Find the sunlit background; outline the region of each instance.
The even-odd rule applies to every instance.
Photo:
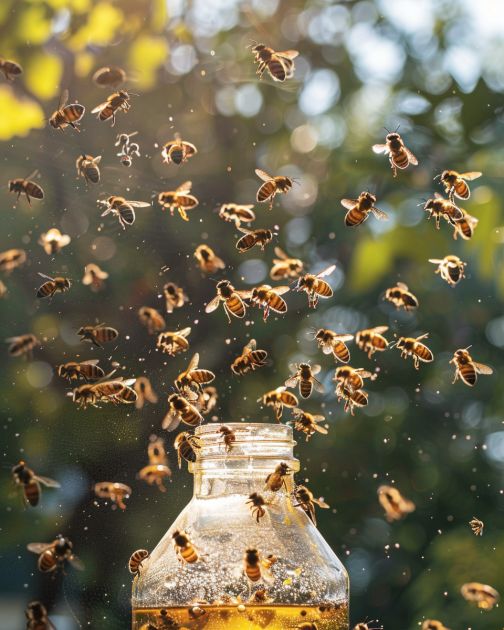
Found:
[[[503,512],[504,435],[501,378],[504,342],[503,172],[504,12],[500,0],[378,0],[361,2],[233,0],[3,0],[0,4],[0,56],[20,62],[25,72],[12,84],[0,80],[1,200],[2,208],[1,252],[16,246],[28,251],[28,263],[2,279],[8,289],[0,313],[3,338],[33,331],[43,343],[30,363],[4,354],[2,376],[2,427],[0,625],[7,630],[23,628],[24,608],[32,598],[44,601],[58,630],[82,627],[117,629],[130,625],[130,577],[125,566],[132,549],[153,548],[191,495],[192,479],[169,452],[174,475],[165,495],[135,479],[147,459],[148,437],[160,429],[172,383],[191,355],[167,360],[138,321],[137,309],[144,304],[163,310],[162,286],[169,280],[184,286],[191,302],[167,317],[168,330],[192,325],[191,346],[217,375],[219,420],[272,420],[255,399],[287,378],[291,361],[321,362],[327,394],[314,396],[304,408],[327,416],[329,436],[298,437],[303,479],[332,506],[319,515],[319,528],[350,571],[352,623],[367,619],[390,630],[415,630],[425,618],[441,619],[451,629],[495,630],[502,625],[502,610],[481,611],[461,599],[461,583],[479,581],[504,591]],[[243,288],[267,281],[274,245],[242,255],[235,252],[236,230],[215,212],[222,202],[253,203],[260,182],[253,173],[255,168],[299,178],[299,183],[269,211],[256,206],[256,227],[279,227],[275,242],[317,272],[332,263],[338,265],[330,280],[336,295],[309,314],[304,295],[287,294],[289,313],[264,324],[259,310],[229,326],[222,311],[206,316],[203,305],[214,295],[215,283],[198,270],[192,253],[199,243],[209,243],[228,265],[221,275]],[[351,344],[354,367],[380,367],[379,378],[369,385],[369,406],[351,418],[334,399],[332,361],[319,352],[309,333],[320,326],[348,332],[381,324],[390,326],[389,336],[427,333],[436,361],[417,372],[393,349],[376,357],[375,365]],[[53,366],[77,358],[99,358],[104,369],[116,360],[123,376],[149,375],[161,401],[138,412],[127,407],[76,410]],[[480,220],[472,241],[454,241],[445,221],[438,232],[419,204],[441,187],[432,178],[445,168],[483,171],[465,208]],[[187,224],[154,206],[138,210],[136,223],[124,232],[111,215],[102,219],[96,200],[115,193],[146,202],[189,179],[200,202]],[[112,63],[126,69],[133,107],[112,129],[89,114],[109,93],[91,83],[93,70]],[[36,556],[26,550],[27,542],[52,540],[58,532],[70,537],[87,570],[54,580],[36,571]],[[294,79],[283,84],[257,79],[249,46],[253,41],[300,51]],[[10,477],[10,467],[23,457],[39,473],[59,480],[62,489],[44,491],[41,507],[25,510]],[[386,157],[374,155],[370,148],[396,126],[421,163],[393,179]],[[377,193],[379,208],[390,214],[390,221],[369,220],[355,231],[344,227],[341,200],[369,189]],[[471,344],[475,360],[493,365],[495,376],[482,378],[474,389],[452,383],[452,351]],[[418,506],[414,514],[390,526],[375,496],[380,483],[394,483]],[[52,130],[46,123],[64,88],[87,109],[80,132]],[[252,335],[270,354],[272,365],[244,378],[231,377],[230,363]],[[80,343],[75,331],[82,325],[104,321],[120,330],[118,344],[102,352]],[[124,513],[94,500],[92,484],[108,479],[131,484],[134,492]],[[8,194],[7,179],[26,176],[38,167],[46,197],[30,206]],[[162,163],[160,149],[177,131],[198,147],[199,154],[179,169]],[[454,253],[467,263],[467,279],[451,290],[426,260]],[[420,299],[419,311],[400,314],[382,300],[384,289],[399,280],[407,283]],[[73,279],[72,291],[49,302],[35,300],[40,273],[64,273]],[[81,154],[102,155],[102,183],[88,187],[76,177],[75,160]],[[117,133],[137,131],[141,154],[129,169],[121,166],[114,143]],[[73,240],[60,254],[50,258],[37,243],[40,234],[55,226]],[[103,293],[93,293],[81,283],[85,265],[93,261],[110,274]],[[467,524],[474,515],[486,522],[483,538],[475,538]]]

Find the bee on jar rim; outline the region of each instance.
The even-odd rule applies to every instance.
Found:
[[[295,373],[285,381],[285,387],[294,388],[299,385],[299,392],[302,398],[306,399],[311,396],[313,389],[321,393],[325,391],[324,386],[314,377],[321,371],[321,366],[317,364],[313,365],[313,366],[308,363],[301,363],[297,364],[290,364],[290,369]]]
[[[283,488],[286,491],[288,491],[287,483],[285,478],[292,474],[293,470],[289,467],[287,463],[281,462],[275,469],[273,472],[268,474],[265,481],[265,488],[272,492],[276,492]]]
[[[364,384],[364,379],[369,378],[374,381],[377,375],[365,370],[364,368],[354,368],[345,364],[345,366],[341,366],[336,369],[332,380],[342,386],[351,390],[358,390],[363,388]]]
[[[14,357],[25,356],[31,358],[35,347],[40,347],[40,342],[34,334],[29,333],[27,334],[7,338],[5,341],[10,344],[8,350],[9,354]]]
[[[388,132],[385,144],[375,144],[372,148],[373,152],[380,154],[385,153],[388,157],[393,173],[393,177],[397,177],[397,169],[406,169],[411,164],[415,166],[418,165],[418,161],[414,154],[407,148],[400,134],[396,132]]]
[[[296,628],[296,630],[318,630],[318,626],[317,626],[316,622],[301,622]],[[361,630],[365,630],[367,629],[363,629]]]
[[[65,562],[69,562],[73,567],[79,570],[84,570],[83,565],[79,558],[73,553],[73,543],[67,538],[59,535],[55,540],[49,543],[30,543],[26,546],[28,550],[38,555],[38,569],[42,572],[52,572],[64,568]]]
[[[185,531],[175,530],[172,534],[172,539],[174,548],[179,561],[191,564],[198,561],[199,557],[198,553]]]
[[[176,437],[174,443],[174,447],[177,452],[178,462],[179,468],[181,468],[182,460],[183,458],[188,462],[193,463],[197,460],[198,454],[202,447],[202,442],[200,438],[187,432],[181,432]]]
[[[104,282],[109,276],[109,274],[101,269],[99,266],[93,263],[90,263],[85,266],[84,271],[84,275],[82,279],[82,284],[90,287],[93,292],[98,292],[104,288]]]
[[[265,517],[266,511],[264,508],[267,504],[265,500],[261,495],[256,492],[253,492],[245,503],[250,506],[250,508],[253,518],[255,518],[257,524],[259,524],[261,518]]]
[[[254,230],[250,230],[242,227],[237,227],[238,230],[244,234],[236,243],[236,248],[241,254],[249,250],[255,246],[259,246],[262,252],[265,248],[270,243],[274,235],[277,235],[271,230],[262,228]]]
[[[203,417],[195,406],[187,398],[180,394],[174,393],[168,397],[169,410],[162,422],[162,428],[170,432],[177,429],[181,421],[182,422],[193,427],[199,426],[203,421]]]
[[[233,448],[234,443],[236,440],[236,436],[234,432],[228,426],[222,425],[224,426],[219,427],[219,431],[222,435],[225,449],[228,454]]]
[[[386,520],[389,522],[400,520],[417,508],[412,501],[404,498],[397,488],[386,485],[382,485],[377,490],[379,502],[385,511]]]
[[[482,176],[482,172],[470,172],[460,173],[454,170],[445,170],[434,179],[439,178],[450,200],[453,202],[455,197],[465,200],[470,198],[470,189],[467,183],[468,181],[472,181]]]
[[[155,308],[144,306],[138,310],[138,314],[140,322],[147,328],[148,334],[155,334],[163,330],[166,326],[165,320],[161,314]]]
[[[295,419],[294,426],[295,429],[306,434],[306,442],[308,442],[312,435],[316,432],[326,435],[329,431],[324,427],[317,424],[325,421],[325,417],[321,415],[312,414],[295,407],[292,412]]]
[[[103,482],[95,483],[94,490],[95,494],[99,498],[109,499],[112,503],[112,509],[118,507],[122,510],[126,510],[125,500],[129,498],[132,493],[132,489],[125,484],[118,482],[110,482],[107,481]]]
[[[464,217],[462,210],[451,201],[449,199],[445,199],[437,193],[435,193],[434,198],[431,198],[426,201],[423,206],[425,211],[429,213],[428,220],[430,220],[433,216],[435,220],[436,229],[440,229],[441,217],[445,218],[447,222],[453,226],[456,226],[457,222],[463,219]]]
[[[173,191],[167,191],[159,193],[158,198],[158,202],[162,209],[163,210],[169,209],[171,216],[174,216],[174,211],[177,210],[181,218],[185,221],[190,221],[186,211],[193,209],[199,205],[199,201],[195,196],[191,194],[192,185],[192,181],[186,181]]]
[[[200,368],[198,367],[199,363],[199,353],[195,353],[191,359],[186,370],[185,370],[178,375],[174,382],[176,387],[179,392],[186,393],[194,398],[194,389],[197,392],[201,391],[202,386],[212,382],[215,378],[215,374],[209,370]]]
[[[330,286],[323,278],[333,273],[336,269],[336,265],[332,265],[317,274],[306,274],[300,277],[296,285],[295,290],[299,292],[302,291],[306,292],[308,297],[308,306],[315,309],[320,298],[326,299],[333,296],[333,291]]]
[[[13,479],[16,485],[22,488],[24,499],[26,504],[34,507],[38,505],[41,495],[41,484],[47,487],[57,488],[61,487],[59,483],[52,479],[36,474],[33,470],[28,467],[24,461],[21,461],[12,468],[11,471]]]
[[[361,408],[368,405],[368,394],[364,390],[358,389],[353,389],[339,383],[338,384],[335,391],[338,402],[344,399],[344,409],[345,413],[350,412],[352,416],[355,415],[355,408]]]
[[[241,355],[236,358],[231,365],[231,369],[234,374],[243,376],[250,371],[253,371],[267,364],[267,360],[268,354],[265,350],[257,349],[255,339],[251,339],[243,349]]]
[[[232,284],[227,280],[221,280],[216,284],[217,295],[205,306],[205,312],[210,313],[216,310],[221,303],[227,316],[229,323],[231,323],[231,315],[238,318],[243,318],[246,313],[246,306],[244,300],[250,298],[252,293],[250,290],[236,290]]]
[[[303,272],[304,268],[304,264],[302,260],[289,257],[278,245],[274,250],[274,254],[278,257],[273,259],[273,266],[270,271],[270,277],[276,281],[288,278],[297,279]]]
[[[143,549],[138,549],[132,553],[129,559],[128,564],[128,569],[130,573],[134,575],[138,575],[142,568],[144,562],[149,558],[150,554],[147,550]]]
[[[356,199],[342,199],[341,203],[348,211],[345,216],[345,226],[352,227],[360,225],[365,222],[371,213],[378,219],[382,220],[386,220],[389,218],[387,214],[374,206],[377,200],[376,196],[369,192],[365,191],[360,193],[359,197]]]
[[[66,89],[62,92],[59,103],[58,108],[49,119],[49,124],[55,129],[60,129],[62,132],[67,126],[71,126],[75,131],[80,132],[79,126],[79,122],[82,118],[85,112],[85,107],[78,103],[74,103],[67,105],[69,94],[68,90]]]
[[[127,80],[127,73],[121,68],[117,66],[105,66],[96,70],[92,77],[92,81],[99,87],[109,87],[116,88]]]
[[[116,329],[102,323],[95,325],[90,325],[82,326],[77,332],[81,341],[89,341],[94,345],[101,348],[103,344],[112,341],[118,337],[119,333]]]
[[[409,356],[413,357],[414,367],[418,370],[421,362],[431,362],[435,359],[432,351],[424,344],[420,341],[428,337],[430,333],[426,333],[416,338],[408,337],[400,337],[396,343],[396,347],[401,350],[401,358],[406,358]]]
[[[64,235],[56,228],[52,228],[46,233],[42,233],[39,238],[38,243],[43,247],[46,254],[51,256],[59,252],[71,242],[71,237],[68,235]]]
[[[207,386],[202,388],[198,395],[198,400],[194,402],[198,407],[202,415],[207,415],[211,413],[215,407],[217,403],[218,399],[218,393],[216,388],[212,386]]]
[[[473,516],[472,520],[468,522],[471,528],[471,529],[476,536],[482,536],[483,534],[484,526],[484,522],[479,519],[478,518]]]
[[[469,582],[471,583],[466,583],[461,586],[461,593],[465,600],[476,604],[478,608],[486,610],[491,610],[495,604],[499,602],[500,598],[498,591],[491,586],[475,582]]]
[[[470,240],[472,237],[479,221],[476,217],[474,217],[461,208],[459,208],[462,214],[462,218],[456,222],[453,226],[453,237],[456,241],[459,235],[464,240]]]
[[[0,271],[9,274],[15,269],[25,263],[27,259],[27,256],[25,251],[21,249],[11,249],[0,253]]]
[[[99,360],[97,359],[93,359],[80,362],[75,362],[73,361],[58,365],[57,370],[58,376],[65,378],[70,382],[83,378],[86,382],[98,380],[104,377],[105,374],[102,368],[98,366]]]
[[[182,140],[180,133],[175,133],[174,140],[165,143],[162,150],[163,162],[168,164],[173,163],[177,165],[180,165],[186,162],[198,152],[195,145],[186,141]]]
[[[94,108],[90,113],[98,114],[97,118],[101,121],[111,120],[112,122],[111,127],[115,125],[116,115],[119,111],[128,112],[131,106],[130,102],[130,96],[127,91],[121,90],[108,96],[106,101]]]
[[[69,291],[71,287],[71,283],[69,279],[65,277],[55,277],[53,278],[45,274],[39,272],[39,275],[43,278],[48,279],[38,289],[36,294],[37,298],[52,298],[57,293],[63,293]]]
[[[477,381],[478,374],[487,375],[493,374],[493,369],[486,365],[475,362],[472,358],[468,351],[471,346],[464,349],[460,349],[456,350],[453,357],[449,362],[455,366],[455,374],[453,382],[454,383],[460,378],[464,384],[473,387]]]
[[[449,629],[445,627],[443,623],[437,620],[433,620],[427,619],[422,623],[421,630],[449,630]]]
[[[48,616],[47,610],[41,602],[37,601],[32,601],[26,606],[25,615],[27,620],[26,629],[29,630],[56,630],[55,627],[49,619]]]
[[[277,194],[286,194],[292,187],[294,180],[286,176],[271,176],[261,169],[255,169],[256,175],[264,182],[257,191],[256,200],[260,203],[265,203],[269,202],[269,209],[272,210],[274,199]]]
[[[301,507],[315,526],[317,526],[315,511],[315,505],[317,505],[321,508],[325,509],[329,509],[330,507],[323,499],[322,497],[316,499],[311,491],[305,485],[298,485],[295,490],[295,497],[298,503],[294,504],[294,507]]]
[[[39,172],[37,168],[26,178],[22,178],[12,179],[8,181],[8,186],[9,192],[13,192],[17,194],[16,203],[19,199],[22,193],[25,195],[30,206],[32,198],[39,200],[44,199],[44,192],[41,186],[33,181],[31,181],[33,177],[37,176]]]
[[[350,359],[350,352],[345,342],[351,341],[354,337],[352,334],[338,333],[329,329],[325,329],[321,328],[315,332],[314,337],[324,354],[333,354],[335,360],[346,364]]]
[[[266,321],[271,311],[281,314],[285,314],[287,311],[287,304],[281,296],[290,290],[289,286],[270,287],[272,286],[265,284],[254,288],[252,291],[250,298],[250,303],[263,309],[263,320]]]
[[[146,401],[156,405],[158,398],[148,378],[144,376],[136,378],[133,388],[137,395],[137,399],[134,406],[138,409],[142,409]]]
[[[127,379],[125,380],[121,377],[117,377],[111,380],[105,380],[109,377],[105,377],[105,379],[94,383],[82,385],[76,388],[68,394],[78,406],[84,409],[89,405],[97,407],[100,402],[116,404],[131,404],[136,402],[137,396],[135,390],[131,387],[134,383],[135,379]]]
[[[262,79],[263,73],[267,70],[270,76],[274,81],[281,82],[293,77],[295,68],[294,59],[299,55],[299,51],[293,50],[277,51],[263,44],[254,44],[250,46],[254,55],[254,61],[258,66],[256,74]]]
[[[435,272],[440,275],[442,279],[446,281],[450,286],[455,287],[461,279],[465,278],[465,269],[466,263],[460,260],[460,258],[454,255],[448,255],[441,259],[429,259],[429,262],[438,265],[438,267]]]
[[[199,244],[195,251],[194,255],[199,265],[201,271],[205,273],[214,273],[221,269],[224,269],[226,265],[222,259],[217,256],[212,248],[205,244]]]
[[[112,214],[117,217],[120,225],[125,230],[127,226],[133,225],[136,219],[136,216],[134,208],[142,208],[151,207],[148,202],[127,200],[123,197],[114,195],[108,197],[107,200],[98,200],[98,204],[105,207],[105,209],[100,216],[103,217]]]
[[[227,222],[234,222],[236,228],[240,227],[241,223],[250,223],[256,220],[256,216],[253,210],[253,204],[247,205],[231,203],[221,204],[219,212],[219,217]]]
[[[397,282],[395,286],[390,288],[386,289],[385,294],[383,299],[392,303],[398,310],[402,308],[407,311],[416,309],[419,305],[419,301],[415,295],[411,292],[406,284],[402,282]]]
[[[167,282],[163,287],[163,294],[165,298],[166,310],[167,313],[172,313],[174,309],[183,307],[189,300],[183,288],[178,286],[172,282]]]
[[[76,161],[76,168],[78,176],[83,177],[85,180],[86,184],[92,183],[95,184],[99,183],[101,175],[99,165],[102,156],[100,155],[95,157],[85,154],[81,154]]]
[[[23,71],[21,65],[14,61],[5,59],[0,57],[0,72],[2,72],[4,76],[7,81],[14,81],[15,77],[19,76]]]
[[[274,410],[276,419],[279,423],[282,416],[284,407],[293,408],[298,406],[298,398],[292,393],[287,391],[285,386],[280,386],[273,390],[267,392],[260,398],[256,401],[266,406],[271,406]]]
[[[158,336],[156,345],[158,349],[170,356],[174,356],[178,353],[185,352],[189,347],[189,342],[187,338],[191,332],[191,328],[188,327],[178,331],[171,332],[167,331],[161,332]]]

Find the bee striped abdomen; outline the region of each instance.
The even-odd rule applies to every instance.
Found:
[[[348,211],[345,217],[345,226],[353,227],[362,224],[366,219],[368,215],[365,213],[361,212],[357,206]]]
[[[36,293],[37,298],[42,298],[49,297],[53,296],[56,291],[56,286],[54,282],[53,281],[49,281],[45,283],[38,289],[37,294]]]
[[[467,385],[471,386],[475,385],[477,379],[477,375],[476,371],[474,367],[471,363],[466,363],[468,364],[463,364],[459,366],[460,377]]]
[[[286,68],[284,64],[279,58],[273,57],[268,65],[268,69],[274,79],[278,81],[283,82],[286,78]]]
[[[245,317],[246,310],[245,305],[242,299],[236,295],[232,295],[225,303],[226,309],[230,311],[230,313],[236,317],[241,318]]]
[[[403,169],[407,168],[409,162],[409,158],[407,152],[402,148],[398,151],[392,154],[392,160],[393,162],[398,168]]]
[[[37,199],[43,199],[44,195],[43,189],[37,184],[33,182],[27,182],[24,188],[26,192],[29,196],[34,198]]]
[[[110,342],[118,336],[118,331],[110,327],[102,327],[94,330],[94,336],[98,342]]]
[[[300,391],[301,395],[303,398],[307,398],[311,395],[313,387],[312,382],[309,380],[301,380],[300,383]]]
[[[417,342],[416,346],[415,347],[415,354],[422,360],[426,362],[430,362],[434,359],[433,354],[429,348],[423,344]]]
[[[463,179],[459,178],[455,183],[453,187],[456,195],[461,199],[469,199],[470,195],[470,190],[468,185]]]
[[[317,280],[317,283],[315,289],[316,293],[317,293],[321,296],[326,297],[330,297],[333,295],[333,291],[329,284],[326,282],[322,280]]]
[[[38,567],[40,571],[45,572],[49,572],[55,570],[57,566],[56,558],[52,549],[48,549],[41,553],[38,560]]]
[[[345,343],[339,341],[334,344],[333,348],[333,352],[334,356],[342,362],[347,363],[350,359],[350,352],[348,348]]]
[[[263,184],[259,189],[257,193],[257,202],[263,202],[269,199],[271,196],[275,194],[277,187],[274,181],[268,181]]]
[[[40,487],[37,481],[32,481],[24,485],[24,495],[26,500],[31,506],[35,506],[39,503],[40,495]]]

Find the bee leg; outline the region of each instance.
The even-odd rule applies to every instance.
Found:
[[[28,202],[31,207],[31,200],[29,195],[26,191],[25,194],[25,195]],[[19,200],[19,196],[18,194],[18,198]]]
[[[459,370],[457,369],[456,368],[454,378],[452,382],[452,384],[455,384],[459,377]]]

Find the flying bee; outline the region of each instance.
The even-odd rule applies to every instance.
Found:
[[[461,208],[459,208],[462,214],[462,218],[456,222],[453,226],[454,230],[453,233],[453,237],[456,241],[459,235],[464,240],[470,240],[472,237],[479,221],[476,217],[474,217]]]
[[[56,228],[52,228],[46,233],[42,233],[39,238],[38,243],[43,247],[46,254],[51,256],[60,252],[62,248],[68,245],[71,241],[71,237],[68,235],[64,235]]]
[[[161,464],[168,465],[168,458],[166,452],[164,439],[155,435],[151,435],[147,450],[148,454],[149,464]]]
[[[256,197],[257,202],[269,202],[269,209],[272,210],[274,199],[277,194],[285,194],[292,188],[293,182],[291,178],[284,176],[271,176],[261,169],[256,169],[255,172],[258,177],[264,181],[257,192]]]
[[[214,273],[220,269],[224,269],[226,265],[223,260],[216,255],[212,248],[205,244],[199,244],[195,251],[194,255],[202,272],[207,273]]]
[[[26,606],[25,615],[27,620],[26,629],[29,630],[56,630],[55,627],[49,619],[47,611],[44,605],[38,601],[32,601]]]
[[[158,398],[148,378],[142,376],[137,378],[133,386],[133,388],[137,394],[137,398],[134,406],[138,409],[142,409],[146,401],[156,405]]]
[[[406,358],[412,355],[415,369],[419,369],[420,362],[431,362],[434,360],[434,356],[431,350],[424,344],[419,341],[428,337],[428,332],[416,338],[408,337],[400,337],[396,343],[396,347],[401,350],[401,357]]]
[[[308,442],[312,435],[316,432],[325,435],[329,432],[325,427],[319,425],[318,423],[325,421],[325,417],[321,415],[315,415],[304,411],[298,408],[294,408],[292,413],[295,419],[294,426],[295,429],[306,434],[306,442]]]
[[[267,505],[265,499],[261,495],[256,492],[253,492],[245,503],[250,506],[253,518],[255,518],[257,523],[259,524],[261,518],[265,516],[266,512],[263,506]]]
[[[440,229],[441,218],[444,217],[449,224],[455,226],[457,222],[463,219],[464,217],[462,210],[451,201],[449,199],[445,199],[437,193],[435,193],[434,197],[427,200],[424,204],[424,210],[429,213],[428,220],[430,220],[433,216],[435,220],[436,229]]]
[[[461,593],[465,600],[476,604],[478,608],[486,610],[491,610],[500,598],[498,591],[491,586],[475,582],[462,584]]]
[[[0,280],[0,299],[4,298],[7,294],[8,292],[7,286]]]
[[[219,212],[219,217],[227,222],[234,222],[237,229],[242,223],[250,223],[256,220],[256,216],[253,210],[253,204],[249,205],[245,205],[232,203],[221,204]]]
[[[166,313],[172,313],[175,308],[180,308],[184,306],[189,300],[183,288],[178,286],[174,282],[169,282],[164,285],[163,290],[163,294],[165,298],[166,308]]]
[[[50,572],[62,569],[67,561],[75,568],[79,570],[83,570],[82,562],[78,558],[73,552],[73,543],[67,538],[60,535],[50,543],[29,543],[26,548],[39,556],[38,561],[38,569],[42,572]]]
[[[212,382],[215,378],[215,374],[209,370],[199,368],[199,353],[195,353],[189,363],[187,369],[180,373],[174,381],[176,387],[179,392],[187,393],[192,396],[194,395],[194,388],[197,392],[201,391],[202,386]]]
[[[186,432],[181,432],[176,437],[174,443],[174,447],[177,452],[179,469],[181,467],[182,459],[184,459],[188,462],[195,462],[202,447],[202,443],[201,439]]]
[[[130,96],[127,91],[121,90],[108,96],[106,101],[94,108],[91,113],[98,114],[98,119],[101,121],[105,121],[111,118],[112,124],[112,128],[115,124],[115,120],[116,114],[120,111],[127,113],[131,107],[130,102]]]
[[[173,191],[167,191],[159,193],[158,198],[158,202],[162,209],[163,210],[169,209],[171,216],[174,216],[174,211],[177,210],[181,218],[185,221],[189,221],[187,211],[195,208],[199,204],[199,200],[195,196],[191,194],[192,185],[192,181],[186,181]]]
[[[26,465],[25,461],[21,461],[11,469],[13,479],[16,485],[22,488],[25,502],[29,505],[34,507],[38,505],[41,495],[41,484],[48,487],[57,488],[61,487],[59,483],[52,479],[38,475]]]
[[[216,310],[221,302],[230,324],[231,322],[231,315],[238,318],[243,318],[246,313],[246,306],[244,300],[250,298],[253,293],[249,290],[236,290],[232,284],[227,280],[221,280],[216,284],[217,295],[205,306],[205,312],[210,313]]]
[[[110,87],[115,88],[125,82],[127,78],[126,72],[121,68],[117,66],[105,66],[96,70],[92,77],[93,82],[99,87]]]
[[[48,279],[38,289],[36,294],[37,298],[51,298],[57,293],[63,293],[69,291],[71,287],[71,283],[69,279],[65,277],[51,277],[39,272],[40,277]]]
[[[449,630],[449,629],[445,627],[443,623],[437,620],[433,620],[427,619],[422,623],[421,630]]]
[[[103,344],[112,341],[118,337],[119,333],[116,329],[102,323],[94,326],[90,325],[82,326],[77,332],[81,341],[89,341],[94,345],[101,348]]]
[[[211,413],[215,407],[217,403],[218,399],[218,393],[216,388],[212,386],[207,386],[202,388],[198,395],[198,399],[195,403],[198,407],[202,415],[207,415]]]
[[[324,354],[332,354],[336,360],[346,364],[350,359],[350,352],[345,342],[351,341],[354,337],[353,335],[344,333],[337,333],[329,329],[324,329],[322,328],[315,332],[314,338],[317,342]]]
[[[22,265],[26,262],[27,258],[26,252],[21,249],[11,249],[0,253],[0,271],[3,272],[10,273],[16,268]]]
[[[295,490],[295,497],[298,502],[294,507],[301,507],[315,526],[317,526],[317,523],[315,513],[315,505],[317,505],[321,508],[325,509],[329,509],[330,507],[322,498],[316,499],[310,490],[305,485],[298,485]]]
[[[286,387],[282,386],[265,393],[262,397],[256,400],[266,406],[271,406],[274,410],[276,419],[279,423],[282,416],[284,407],[293,408],[298,406],[298,400],[296,396],[290,392],[286,391]]]
[[[13,61],[2,58],[0,58],[0,72],[2,72],[4,76],[7,81],[12,81],[23,72],[22,66]]]
[[[388,220],[388,215],[374,206],[377,200],[376,196],[369,192],[361,192],[357,199],[342,199],[341,203],[348,211],[345,216],[345,226],[352,227],[360,225],[366,220],[371,213],[378,219],[384,220]]]
[[[267,359],[268,353],[264,350],[256,349],[256,339],[251,339],[243,349],[242,354],[234,360],[231,365],[231,369],[234,374],[242,376],[251,371],[253,371],[267,364]]]
[[[338,384],[336,388],[336,393],[338,402],[344,399],[344,412],[350,412],[352,416],[356,407],[360,408],[368,405],[368,393],[360,389],[355,390],[344,385]]]
[[[172,431],[178,428],[180,422],[182,422],[193,427],[199,426],[203,421],[203,417],[195,406],[186,398],[179,394],[175,393],[168,396],[169,410],[162,422],[162,428],[168,431]]]
[[[397,177],[397,169],[406,169],[410,163],[415,166],[418,165],[418,161],[414,154],[407,148],[400,134],[396,132],[386,134],[386,144],[377,144],[373,145],[372,150],[377,154],[385,153],[388,157],[393,173],[393,177]]]
[[[385,292],[384,299],[395,305],[396,309],[402,308],[407,311],[411,311],[419,307],[419,302],[416,296],[411,292],[406,284],[402,282],[397,282],[395,286],[387,289]]]
[[[287,313],[287,304],[281,296],[282,295],[290,290],[289,286],[270,287],[272,286],[265,284],[254,288],[250,297],[250,303],[264,309],[263,310],[263,320],[266,321],[269,315],[270,311],[281,314]]]
[[[142,568],[143,563],[149,558],[150,554],[147,550],[143,549],[138,549],[132,553],[129,559],[128,564],[128,569],[131,574],[138,575]]]
[[[333,273],[336,268],[336,265],[332,265],[315,275],[313,274],[305,274],[298,279],[295,289],[299,292],[302,291],[306,292],[308,297],[308,304],[310,308],[316,308],[317,305],[320,298],[326,299],[332,297],[333,291],[330,286],[323,278]]]
[[[138,311],[138,315],[141,323],[146,327],[149,334],[154,334],[159,332],[163,330],[166,326],[165,320],[161,314],[154,308],[143,306]]]
[[[469,386],[473,386],[477,383],[477,374],[489,375],[493,374],[493,369],[486,365],[475,362],[472,358],[468,351],[469,348],[461,349],[456,350],[453,357],[449,362],[455,366],[455,374],[453,382],[454,384],[460,376],[463,383]]]
[[[198,152],[194,144],[182,140],[180,134],[176,133],[174,138],[175,139],[164,144],[162,151],[163,161],[168,164],[173,163],[177,165],[180,165],[186,162]]]
[[[293,77],[295,68],[294,64],[294,60],[300,53],[295,50],[289,50],[276,52],[275,50],[263,44],[254,44],[251,51],[254,55],[254,62],[259,65],[256,72],[261,80],[263,75],[266,70],[274,81],[283,82],[288,79]]]
[[[100,216],[103,217],[111,213],[116,217],[124,230],[127,226],[131,226],[135,222],[136,216],[134,208],[141,208],[150,207],[149,203],[141,201],[136,201],[126,200],[123,196],[108,196],[107,200],[98,200],[98,204],[105,207],[105,209]]]
[[[150,485],[156,485],[162,493],[166,492],[166,488],[163,482],[165,478],[170,478],[172,473],[169,467],[165,464],[149,464],[141,469],[138,474],[138,478]]]
[[[78,176],[83,177],[85,180],[86,184],[92,183],[95,184],[99,183],[101,175],[99,165],[102,156],[100,155],[95,157],[85,154],[81,154],[76,161],[76,168]]]
[[[369,378],[375,381],[376,375],[362,368],[356,368],[347,365],[336,368],[333,381],[337,383],[342,387],[355,391],[363,388],[364,384],[364,379]]]
[[[236,439],[235,433],[228,427],[223,425],[223,426],[219,427],[219,432],[222,434],[226,452],[228,453],[232,450],[234,443]]]
[[[88,405],[98,407],[99,402],[118,404],[131,404],[136,402],[137,396],[135,390],[131,387],[134,383],[135,379],[131,379],[123,380],[121,376],[110,380],[102,380],[95,383],[81,385],[69,393],[75,403],[82,408],[86,409]]]
[[[385,515],[388,522],[392,522],[403,518],[408,514],[414,511],[416,508],[415,504],[411,501],[404,498],[397,488],[392,486],[383,485],[378,488],[378,498],[381,505],[385,511]]]
[[[471,529],[476,536],[481,536],[483,535],[484,525],[483,521],[475,517],[474,516],[470,522],[469,520],[469,524],[471,528]]]
[[[275,469],[273,472],[268,474],[265,481],[265,486],[269,491],[276,492],[283,488],[288,492],[288,489],[285,478],[293,472],[291,468],[285,462],[281,462]]]
[[[237,229],[244,234],[236,243],[236,248],[241,254],[249,250],[256,245],[260,247],[261,251],[264,251],[266,245],[270,243],[274,235],[271,229],[262,229],[251,230],[238,226]]]
[[[482,176],[482,172],[473,172],[459,173],[454,170],[445,170],[438,176],[445,190],[449,198],[453,203],[454,197],[465,200],[470,198],[470,189],[466,181],[472,181]]]
[[[275,247],[274,251],[277,258],[273,259],[273,266],[270,271],[270,277],[276,281],[289,278],[296,279],[303,273],[304,267],[304,263],[299,259],[291,258],[279,247]]]
[[[67,126],[71,126],[75,131],[80,132],[79,127],[79,122],[82,118],[85,112],[85,107],[78,103],[74,103],[67,105],[69,94],[68,90],[65,89],[62,93],[60,99],[58,109],[53,113],[49,119],[49,124],[55,129],[59,129],[63,131]]]
[[[104,288],[104,282],[109,276],[109,274],[101,269],[99,266],[93,263],[90,263],[84,267],[84,275],[82,279],[82,284],[89,286],[93,292],[98,292]]]
[[[35,335],[29,333],[23,335],[11,337],[6,339],[6,342],[10,344],[8,350],[9,354],[14,357],[23,356],[31,357],[33,353],[34,348],[41,346],[40,342]]]
[[[99,359],[90,360],[79,362],[68,362],[57,367],[58,376],[68,379],[69,383],[82,377],[86,382],[98,380],[104,377],[105,374],[102,368],[98,366]]]
[[[99,498],[109,499],[112,503],[113,510],[116,506],[123,510],[127,509],[126,508],[125,500],[129,498],[132,493],[132,489],[125,484],[118,482],[110,482],[107,481],[103,482],[95,483],[94,490],[95,494]]]
[[[179,331],[172,332],[164,331],[158,335],[156,346],[169,356],[174,356],[178,353],[186,351],[189,347],[189,342],[187,339],[191,332],[191,328],[188,327]]]
[[[16,202],[20,199],[21,193],[25,195],[28,202],[31,206],[31,198],[39,200],[44,199],[44,192],[41,186],[33,181],[30,180],[38,174],[38,168],[26,178],[22,178],[12,179],[8,181],[8,187],[9,191],[17,194]]]
[[[294,388],[299,384],[299,392],[302,398],[309,398],[312,393],[313,389],[321,393],[325,392],[323,385],[314,376],[319,373],[321,369],[321,365],[314,365],[312,366],[308,363],[301,363],[299,364],[292,364],[288,367],[295,373],[284,382],[286,387]]]
[[[179,560],[191,564],[197,562],[199,558],[198,553],[187,535],[184,531],[175,530],[172,534],[173,545],[176,553]]]
[[[465,278],[464,270],[466,263],[461,261],[456,255],[448,255],[441,259],[429,259],[429,262],[438,265],[435,273],[440,274],[441,278],[447,282],[450,286],[454,287],[461,279]]]

